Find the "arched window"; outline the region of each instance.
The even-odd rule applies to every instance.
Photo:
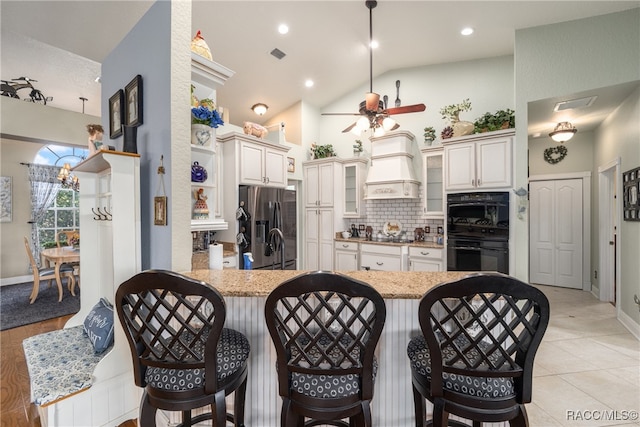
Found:
[[[61,188],[58,192],[53,205],[48,209],[47,213],[42,220],[37,223],[38,233],[41,248],[47,248],[55,245],[55,235],[61,231],[68,230],[75,230],[79,229],[79,203],[78,192],[68,188]],[[54,145],[50,144],[40,149],[35,158],[34,163],[61,167],[67,162],[73,167],[88,156],[88,150],[80,147],[75,147]]]

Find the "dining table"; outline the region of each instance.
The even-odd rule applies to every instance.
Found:
[[[60,273],[60,268],[62,264],[69,263],[80,263],[80,249],[69,246],[67,247],[56,247],[42,250],[41,255],[43,262],[46,267],[50,267],[52,262],[54,265],[54,272],[59,294],[59,302],[62,301],[63,294],[62,287],[62,283]],[[69,285],[69,289],[72,295],[75,296],[75,286]]]

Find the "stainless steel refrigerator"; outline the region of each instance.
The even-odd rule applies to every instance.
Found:
[[[291,190],[249,186],[239,186],[239,195],[240,207],[236,217],[240,226],[240,232],[237,237],[238,244],[242,253],[251,252],[253,258],[252,269],[283,269],[292,270],[296,269],[297,239],[297,223],[296,194],[295,190]],[[244,256],[240,256],[240,268],[244,270]]]

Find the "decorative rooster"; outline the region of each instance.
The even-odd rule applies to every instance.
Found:
[[[212,61],[212,55],[210,49],[208,45],[202,36],[200,30],[198,30],[196,35],[193,38],[191,44],[191,50],[197,54],[204,57],[211,61]]]

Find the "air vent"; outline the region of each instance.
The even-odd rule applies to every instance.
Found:
[[[284,52],[276,48],[269,53],[278,59],[281,59],[285,57],[286,55]]]
[[[593,96],[571,100],[559,102],[555,105],[554,110],[556,112],[574,109],[589,107],[594,103],[598,96]]]

